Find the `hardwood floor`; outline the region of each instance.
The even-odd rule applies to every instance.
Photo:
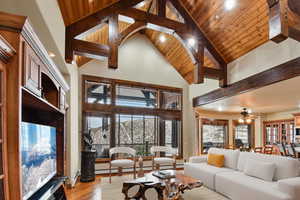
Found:
[[[79,180],[76,184],[74,188],[70,189],[66,189],[66,193],[67,197],[68,200],[101,200],[101,186],[100,188],[101,178],[103,176],[97,176],[95,181],[93,182],[85,183],[81,183]]]

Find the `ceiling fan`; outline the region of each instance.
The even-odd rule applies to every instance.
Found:
[[[250,114],[252,113],[251,110],[247,109],[248,108],[243,108],[242,112],[240,114],[242,115],[241,118],[239,118],[238,122],[241,124],[248,124],[252,123],[252,121],[254,117],[254,116]]]

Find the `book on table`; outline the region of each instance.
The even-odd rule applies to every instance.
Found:
[[[174,178],[176,177],[176,173],[175,175],[174,171],[170,170],[163,170],[161,171],[156,171],[152,173],[152,175],[158,178],[163,179],[167,179]]]

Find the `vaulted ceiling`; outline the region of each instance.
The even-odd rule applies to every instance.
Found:
[[[269,27],[268,28],[269,16],[268,4],[266,0],[248,0],[236,1],[237,5],[233,9],[229,10],[225,8],[225,0],[181,0],[189,12],[198,24],[207,37],[223,57],[227,63],[228,63],[240,57],[255,48],[268,41]],[[187,81],[191,83],[193,79],[193,75],[194,65],[188,54],[180,42],[174,36],[165,34],[167,40],[163,43],[158,39],[162,33],[148,29],[143,32],[166,58]],[[64,21],[66,26],[71,24],[88,15],[117,2],[117,0],[57,0],[59,4]],[[103,27],[87,36],[84,40],[106,44],[108,36],[108,28],[105,24]],[[209,56],[205,56],[205,66],[215,68],[217,67]],[[80,67],[91,59],[83,57],[77,57],[77,62]],[[150,0],[149,0],[138,8],[147,11],[152,4]],[[179,20],[175,13],[167,9],[167,17]],[[118,25],[121,32],[129,25],[123,22]]]

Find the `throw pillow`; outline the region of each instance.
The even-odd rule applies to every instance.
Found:
[[[257,160],[251,159],[247,159],[247,161],[243,172],[247,175],[251,176],[267,181],[272,181],[274,177],[274,172],[275,174],[276,167],[275,163],[265,162]]]
[[[224,155],[220,154],[208,154],[207,162],[210,166],[211,165],[218,167],[224,167],[224,163],[225,159]]]

